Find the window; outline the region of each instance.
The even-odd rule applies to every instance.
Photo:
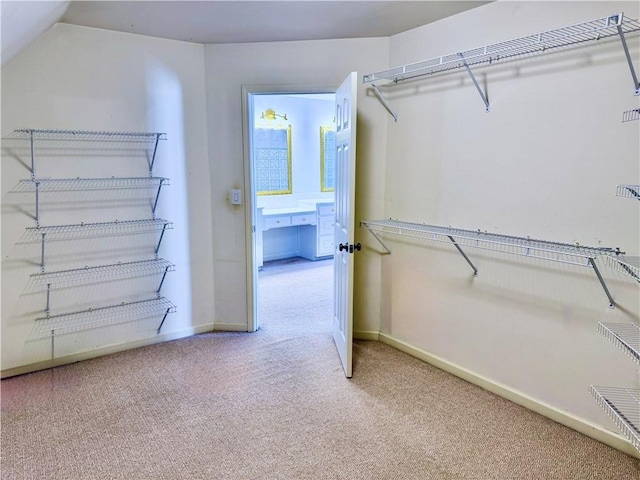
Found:
[[[260,120],[256,122],[253,141],[256,178],[256,195],[271,195],[292,194],[292,189],[291,128],[291,124],[286,126],[279,122],[274,122],[277,116],[287,120],[286,115],[278,115],[272,110],[268,110],[262,113]]]
[[[331,192],[335,190],[335,166],[336,144],[336,134],[333,127],[328,127],[320,127],[320,157],[321,179],[321,192]]]

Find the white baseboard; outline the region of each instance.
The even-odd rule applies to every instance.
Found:
[[[367,340],[374,338],[363,338],[377,333],[377,340],[465,380],[555,421],[631,456],[640,459],[640,454],[631,443],[621,436],[606,430],[582,418],[571,415],[552,406],[502,384],[486,378],[421,349],[381,332],[358,332],[357,338]]]
[[[366,340],[379,341],[379,334],[381,334],[377,331],[354,331],[353,334],[354,339],[362,340]]]
[[[54,359],[30,364],[13,368],[3,369],[0,373],[0,378],[6,378],[60,366],[107,355],[164,342],[187,337],[202,333],[213,331],[215,325],[212,323],[182,330],[154,336],[120,344],[103,347],[56,358]]]
[[[213,329],[215,331],[238,332],[248,332],[247,324],[245,323],[239,324],[241,323],[232,323],[216,322]]]

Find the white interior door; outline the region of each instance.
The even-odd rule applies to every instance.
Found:
[[[334,242],[335,247],[334,264],[334,313],[332,333],[347,378],[351,378],[352,374],[353,303],[353,269],[355,248],[354,247],[355,197],[356,123],[357,73],[353,71],[336,91],[336,172]]]

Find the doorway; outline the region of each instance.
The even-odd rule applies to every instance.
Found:
[[[262,328],[284,334],[330,333],[333,314],[333,240],[335,172],[335,93],[326,89],[309,92],[247,92],[245,109],[249,157],[248,161],[252,222],[253,241],[250,278],[253,278],[253,331]]]

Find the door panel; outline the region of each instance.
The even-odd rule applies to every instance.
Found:
[[[336,91],[336,173],[334,243],[334,313],[332,333],[344,370],[346,377],[350,378],[352,374],[353,303],[353,250],[348,247],[354,244],[355,165],[357,73],[353,71]]]

